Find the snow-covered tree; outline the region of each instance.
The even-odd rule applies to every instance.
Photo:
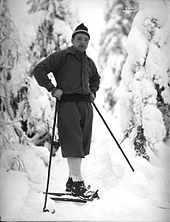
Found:
[[[132,27],[127,40],[127,48],[128,56],[122,70],[122,77],[123,85],[122,83],[121,93],[122,127],[125,132],[129,132],[137,155],[141,155],[148,160],[151,150],[156,156],[159,152],[159,148],[156,144],[162,141],[167,141],[170,137],[170,78],[170,45],[169,12],[170,6],[167,1],[154,1],[150,0],[146,1],[141,0],[139,11],[134,19]]]
[[[70,41],[71,28],[73,27],[75,19],[74,20],[73,12],[70,11],[69,6],[69,1],[67,0],[41,0],[43,1],[35,0],[28,0],[27,3],[30,7],[29,13],[34,15],[35,17],[39,15],[40,19],[39,23],[37,23],[36,31],[36,35],[30,46],[30,53],[29,57],[31,60],[32,67],[34,67],[37,62],[51,53],[58,50],[65,48],[69,45]]]
[[[137,4],[135,0],[130,0],[126,1],[122,0],[113,0],[115,1],[108,0],[106,5],[105,20],[105,30],[102,34],[100,42],[100,46],[99,63],[100,67],[103,78],[103,85],[105,92],[105,100],[108,109],[112,109],[117,101],[116,90],[120,83],[121,79],[121,71],[126,58],[127,54],[125,47],[125,42],[129,33],[133,19],[136,13]]]
[[[21,114],[23,110],[25,97],[26,93],[26,84],[23,80],[22,76],[24,73],[21,67],[22,60],[21,53],[19,45],[19,37],[17,31],[13,22],[11,19],[9,7],[7,0],[1,0],[0,19],[1,32],[0,37],[0,68],[1,72],[0,77],[0,128],[0,143],[1,149],[12,148],[12,143],[14,146],[14,142],[22,142],[24,135],[21,128],[20,120]]]

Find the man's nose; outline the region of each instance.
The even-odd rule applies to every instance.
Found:
[[[86,41],[85,40],[81,40],[80,43],[84,45],[85,45]]]

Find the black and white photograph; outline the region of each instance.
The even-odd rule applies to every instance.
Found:
[[[77,221],[84,222],[88,221],[133,222],[170,222],[170,67],[170,0],[0,0],[0,221]]]

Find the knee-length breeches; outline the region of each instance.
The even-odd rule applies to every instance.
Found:
[[[58,130],[61,147],[63,157],[78,157],[83,158],[84,156],[89,154],[90,150],[91,138],[92,132],[93,110],[92,106],[90,102],[86,102],[83,101],[79,102],[69,102],[59,103],[58,112]]]

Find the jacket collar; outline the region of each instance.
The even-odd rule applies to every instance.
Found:
[[[79,57],[80,57],[81,54],[72,46],[70,47],[68,47],[66,51],[68,55],[69,54],[73,54]],[[81,55],[83,55],[83,57],[87,57],[86,52],[85,52]]]

